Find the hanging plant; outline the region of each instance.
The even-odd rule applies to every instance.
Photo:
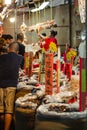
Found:
[[[24,33],[26,32],[27,28],[26,23],[25,25],[24,21],[20,27],[21,32]]]

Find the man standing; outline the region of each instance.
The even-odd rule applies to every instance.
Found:
[[[4,127],[0,130],[4,129],[2,130],[9,130],[12,119],[14,108],[15,94],[18,81],[19,71],[19,69],[21,65],[23,58],[22,56],[17,54],[19,49],[19,47],[18,43],[14,42],[9,45],[8,53],[6,54],[4,54],[0,55],[0,123],[2,120],[3,126]]]
[[[24,37],[22,33],[18,33],[20,34],[17,34],[17,41],[19,45],[19,54],[23,56],[24,56],[25,50],[25,46],[23,44]]]
[[[20,34],[17,34],[17,42],[19,46],[19,50],[18,54],[19,54],[23,56],[23,60],[21,68],[23,69],[24,67],[24,59],[25,47],[23,44],[24,37],[22,33],[18,33]]]

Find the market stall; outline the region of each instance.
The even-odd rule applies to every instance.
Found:
[[[53,76],[49,78],[49,82],[47,82],[48,78],[46,76],[46,71],[48,70],[50,71],[49,67],[47,66],[43,66],[48,68],[44,68],[45,70],[42,84],[41,82],[40,84],[40,79],[38,79],[38,75],[40,74],[40,69],[37,69],[38,68],[41,66],[39,64],[37,67],[31,64],[34,68],[32,68],[32,75],[33,76],[29,77],[28,72],[26,76],[26,69],[25,70],[21,70],[19,74],[19,83],[17,89],[16,99],[15,106],[15,110],[16,126],[15,124],[16,129],[24,129],[26,125],[26,130],[30,128],[31,129],[39,130],[43,129],[42,130],[46,129],[47,130],[51,129],[55,129],[55,130],[59,128],[60,130],[63,129],[82,129],[83,126],[86,122],[87,124],[86,116],[87,118],[87,113],[86,109],[80,112],[79,105],[79,70],[78,66],[73,67],[69,70],[64,72],[65,71],[60,70],[58,73],[57,69],[59,69],[57,67],[55,71],[55,67],[53,68],[53,62],[55,62],[56,61],[58,57],[57,56],[55,61],[54,59],[52,63],[50,61],[49,64],[53,69],[51,69],[51,73],[48,75],[50,76],[50,74]],[[59,80],[59,85],[60,91],[56,91],[59,89],[57,87],[58,83],[57,83]],[[53,84],[52,85],[52,87],[48,88],[49,83]],[[75,73],[74,74],[74,76],[71,72],[72,69]],[[56,79],[57,72],[58,74],[59,72],[58,79]],[[44,61],[48,63],[49,59],[47,60]],[[49,56],[46,55],[46,60]],[[46,123],[48,125],[43,125]],[[75,125],[78,123],[80,125]],[[51,57],[51,58],[55,59],[52,57]],[[52,60],[53,59],[49,60],[52,61]],[[21,124],[22,122],[23,126]],[[52,128],[51,126],[52,124]]]

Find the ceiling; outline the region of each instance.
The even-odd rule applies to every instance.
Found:
[[[63,4],[67,4],[68,2],[68,0],[12,0],[11,5],[7,5],[3,4],[6,3],[4,1],[6,0],[0,0],[0,22],[2,19],[2,21],[11,13],[12,13],[13,10],[14,12],[15,7],[19,9],[20,11],[24,11],[20,8],[26,8],[25,11],[29,11],[30,8],[30,11],[33,7],[34,8],[38,7],[39,3],[41,4],[42,2],[47,1],[45,2],[49,1],[49,3],[48,7],[53,7],[58,6]]]
[[[18,6],[22,6],[28,4],[36,4],[40,2],[41,3],[44,1],[49,1],[51,3],[52,1],[52,6],[55,6],[66,3],[69,1],[67,0],[12,0],[12,4],[11,5],[16,3]],[[1,9],[4,5],[5,6],[4,2],[5,3],[4,1],[6,0],[0,0],[0,7]]]

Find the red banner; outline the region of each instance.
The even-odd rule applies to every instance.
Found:
[[[57,89],[57,93],[61,92],[60,91],[60,60],[58,60],[56,64],[57,64],[57,69],[56,67],[57,73],[57,77],[56,75],[57,79],[56,77]]]
[[[47,53],[45,57],[45,93],[48,95],[52,95],[53,91],[53,54],[51,53]]]
[[[29,78],[32,74],[32,66],[33,56],[33,52],[25,52],[24,57],[24,66],[25,74],[29,76]]]
[[[66,74],[68,79],[70,80],[72,75],[72,64],[70,63],[66,63]]]

